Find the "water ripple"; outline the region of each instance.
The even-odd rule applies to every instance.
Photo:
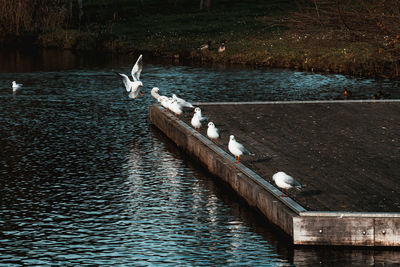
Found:
[[[81,266],[106,265],[150,266],[154,265],[177,266],[181,265],[204,266],[291,266],[293,261],[292,253],[280,248],[288,244],[276,237],[265,221],[258,222],[249,208],[232,197],[227,197],[224,189],[193,163],[163,136],[148,125],[148,108],[154,100],[147,96],[153,86],[158,86],[163,94],[177,93],[193,101],[229,101],[319,99],[333,99],[339,96],[343,86],[352,86],[354,95],[366,98],[379,86],[390,87],[392,95],[398,94],[398,88],[392,84],[370,80],[351,79],[338,75],[324,75],[276,70],[211,69],[182,66],[145,65],[143,76],[145,97],[133,101],[128,99],[119,79],[112,74],[113,70],[128,72],[129,66],[91,70],[42,71],[31,73],[0,73],[0,199],[0,265],[77,265]],[[24,87],[14,95],[8,86],[13,79],[24,83]]]

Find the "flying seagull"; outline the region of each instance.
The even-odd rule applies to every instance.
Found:
[[[117,74],[122,77],[123,82],[127,91],[128,93],[129,91],[129,97],[132,98],[137,98],[138,94],[143,95],[139,90],[140,86],[144,87],[143,86],[142,82],[138,79],[140,79],[140,75],[142,71],[143,66],[142,59],[142,55],[140,55],[132,69],[131,73],[133,80],[132,82],[127,75],[118,73]]]

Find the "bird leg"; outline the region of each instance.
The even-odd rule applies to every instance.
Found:
[[[139,90],[138,92],[142,97],[143,95]]]
[[[284,193],[283,192],[283,187],[281,190],[281,195],[279,196],[284,197],[285,197]]]

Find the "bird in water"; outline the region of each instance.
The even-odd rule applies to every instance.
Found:
[[[23,84],[19,84],[15,82],[17,81],[13,81],[12,84],[12,88],[14,92],[19,89],[23,86]]]
[[[239,163],[239,160],[240,156],[245,154],[248,155],[253,155],[254,157],[254,154],[253,154],[244,147],[241,143],[237,142],[234,136],[235,135],[230,135],[230,139],[228,144],[228,148],[229,150],[235,157],[234,163]]]
[[[289,175],[284,172],[280,171],[280,172],[275,173],[272,177],[273,180],[280,189],[281,187],[281,197],[286,196],[284,195],[283,194],[283,189],[286,189],[286,195],[287,197],[288,191],[289,189],[294,188],[300,190],[302,186],[301,185],[298,181],[296,181],[293,177]]]
[[[350,97],[352,94],[352,92],[346,88],[345,87],[342,93],[343,97],[346,98]]]
[[[129,91],[129,98],[137,98],[138,94],[143,95],[139,90],[140,85],[141,86],[143,87],[143,83],[140,80],[140,75],[142,71],[143,68],[142,55],[140,55],[136,62],[131,71],[131,73],[133,80],[131,81],[127,75],[118,73],[117,74],[122,77],[123,82],[127,91],[128,93]]]

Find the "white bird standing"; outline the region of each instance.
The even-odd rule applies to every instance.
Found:
[[[194,111],[195,115],[199,117],[200,122],[206,121],[209,119],[206,117],[202,116],[202,112],[200,108],[198,107],[196,107]]]
[[[239,157],[244,154],[250,155],[254,155],[246,149],[243,145],[236,141],[234,135],[230,135],[230,139],[228,144],[228,148],[229,150],[235,157],[234,163],[239,163]]]
[[[177,103],[181,105],[183,107],[194,108],[194,106],[190,103],[183,99],[176,96],[176,94],[174,94],[173,93],[172,98],[177,101]]]
[[[198,115],[195,113],[192,118],[191,121],[192,126],[197,130],[199,130],[200,129],[202,125]]]
[[[133,81],[131,81],[127,75],[118,73],[117,74],[122,77],[123,82],[127,91],[128,93],[129,91],[129,97],[132,98],[137,98],[139,93],[141,95],[143,94],[139,92],[139,86],[143,86],[143,83],[138,79],[140,79],[140,75],[142,71],[143,65],[142,59],[142,55],[140,55],[136,62],[131,71],[131,76],[132,74]]]
[[[151,91],[151,93],[152,97],[156,99],[157,101],[158,99],[161,95],[159,93],[159,88],[157,87],[153,87]]]
[[[169,108],[169,103],[170,101],[168,97],[164,96],[159,96],[157,100],[158,100],[158,103],[159,101],[161,105],[165,108],[165,112],[168,112]]]
[[[220,136],[218,128],[216,128],[213,122],[209,122],[208,124],[207,135],[210,139],[215,140],[217,140]]]
[[[13,81],[12,83],[12,87],[13,91],[15,91],[19,89],[24,85],[22,84],[17,84],[16,81]]]
[[[283,189],[286,189],[286,196],[288,192],[288,189],[290,189],[294,187],[299,190],[301,189],[301,184],[292,177],[284,172],[281,171],[276,173],[272,176],[272,178],[278,187],[281,188],[281,197],[284,196],[283,193]]]
[[[171,100],[173,101],[170,101],[169,105],[169,109],[174,113],[175,113],[176,118],[177,118],[181,115],[183,111],[182,106],[175,100]]]
[[[192,116],[191,122],[192,126],[197,130],[202,126],[202,122],[207,120],[207,118],[202,116],[201,109],[198,107],[196,107],[194,113],[193,118]]]

